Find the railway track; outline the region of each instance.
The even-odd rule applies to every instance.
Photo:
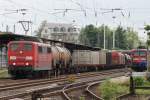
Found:
[[[94,87],[98,88],[96,87],[100,85],[99,84],[103,81],[96,81],[98,82],[94,82],[90,84],[86,87],[86,91],[92,96],[94,96],[92,97],[96,99],[94,100],[105,100],[103,98],[98,95],[100,94],[97,94],[93,91],[92,90],[93,86]]]
[[[92,80],[89,81],[89,80],[78,83],[71,84],[63,88],[63,92],[64,96],[67,100],[78,100],[82,98],[82,97],[86,100],[104,100],[104,99],[98,96],[89,89],[92,87],[92,86],[100,83],[104,80],[109,77],[109,78],[112,77],[110,78],[118,77],[122,75],[124,75],[120,72],[118,73],[108,73],[104,75],[102,75],[100,79],[96,79]]]
[[[26,99],[26,96],[29,97],[29,94],[31,98],[31,93],[32,95],[33,91],[37,91],[35,90],[33,88],[33,86],[36,86],[40,85],[39,87],[42,87],[42,88],[39,88],[39,90],[38,91],[43,91],[41,92],[45,91],[44,92],[46,91],[46,93],[49,92],[49,93],[44,95],[47,96],[50,92],[51,95],[57,93],[55,94],[59,94],[60,91],[57,90],[60,90],[60,88],[63,88],[65,84],[63,83],[67,82],[67,78],[66,76],[62,76],[62,77],[51,79],[52,80],[47,79],[41,80],[37,80],[32,82],[26,83],[28,82],[23,82],[21,83],[8,85],[8,87],[6,86],[2,87],[1,85],[0,89],[1,93],[0,91],[1,96],[0,94],[0,100],[5,100],[13,98],[20,97],[20,98],[25,97]],[[91,78],[95,76],[95,77],[98,76],[107,75],[109,72],[109,74],[119,72],[123,72],[126,70],[122,69],[116,69],[112,70],[100,72],[92,73],[86,73],[78,75],[75,76],[75,79],[78,80],[78,81],[82,79],[86,79],[88,77],[90,78],[91,76]],[[23,90],[25,88],[27,87],[31,87],[31,89],[29,88],[24,90],[30,90],[32,91],[28,91],[20,92],[19,91],[19,94],[17,89],[19,89]],[[16,90],[13,94],[9,93],[8,94],[10,95],[4,95],[6,90],[7,93],[7,91],[9,92],[11,90]],[[57,86],[54,86],[52,90],[52,87],[49,87],[50,84],[54,84],[52,83],[57,83]],[[47,86],[42,86],[41,85],[44,85],[47,84]],[[3,90],[3,95],[1,94],[2,92]],[[55,89],[56,90],[58,91],[56,93]],[[38,87],[37,87],[36,88],[38,89]],[[43,87],[45,87],[44,89]]]

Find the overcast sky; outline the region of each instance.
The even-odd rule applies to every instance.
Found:
[[[108,25],[113,28],[120,24],[124,27],[132,27],[137,31],[140,33],[138,35],[142,38],[146,37],[146,36],[143,32],[142,28],[144,27],[144,23],[146,24],[150,24],[150,10],[149,3],[150,5],[150,0],[0,0],[0,30],[5,30],[6,25],[9,25],[10,29],[10,31],[13,31],[13,26],[15,23],[16,27],[16,33],[19,34],[24,34],[23,30],[21,26],[18,22],[20,20],[29,20],[33,22],[32,28],[32,32],[33,31],[38,28],[39,24],[40,26],[41,21],[46,20],[49,22],[64,23],[73,23],[75,20],[74,24],[75,24],[81,27],[84,27],[85,25],[92,24],[99,26],[104,23],[104,24]],[[27,9],[26,14],[23,16],[21,11],[17,12],[12,10],[16,10],[18,9]],[[113,9],[115,8],[119,8],[123,10],[117,10],[112,12],[108,9]],[[70,9],[72,10],[67,10],[64,14],[65,9]],[[111,17],[115,16],[116,18],[114,19]],[[29,35],[31,32],[30,30]]]

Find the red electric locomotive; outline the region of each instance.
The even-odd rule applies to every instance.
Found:
[[[32,75],[36,73],[44,74],[48,73],[48,71],[52,69],[52,61],[51,46],[46,44],[33,42],[27,41],[12,41],[14,42],[10,42],[8,46],[8,58],[9,72],[12,76],[21,75],[25,76],[26,75]]]
[[[131,49],[132,63],[132,68],[136,70],[142,71],[146,69],[147,63],[147,50],[145,49],[133,49],[132,51]]]

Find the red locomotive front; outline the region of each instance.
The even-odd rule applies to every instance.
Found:
[[[45,44],[39,43],[28,41],[13,41],[8,44],[8,57],[9,73],[13,76],[23,75],[23,76],[27,75],[29,76],[34,74],[32,73],[36,73],[42,71],[47,71],[51,70],[51,59],[52,61],[51,54],[51,50],[50,46],[49,46]]]

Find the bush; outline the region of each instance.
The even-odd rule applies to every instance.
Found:
[[[146,77],[145,77],[147,81],[149,81],[150,83],[150,74],[148,71],[146,74]],[[150,67],[148,67],[148,69],[150,72]]]
[[[84,96],[80,96],[80,100],[85,100],[85,97]]]
[[[11,76],[8,74],[8,70],[6,69],[0,69],[0,78],[7,78]]]
[[[115,100],[115,96],[116,98],[117,96],[122,94],[127,93],[128,89],[126,86],[121,85],[113,83],[109,81],[105,81],[105,82],[101,84],[99,90],[100,88],[100,93],[102,97],[106,100],[113,100],[114,99]]]
[[[134,80],[134,82],[136,86],[140,86],[144,85],[144,78],[142,77],[135,77]]]
[[[67,79],[68,82],[71,83],[75,82],[75,76],[71,75],[69,75]]]

